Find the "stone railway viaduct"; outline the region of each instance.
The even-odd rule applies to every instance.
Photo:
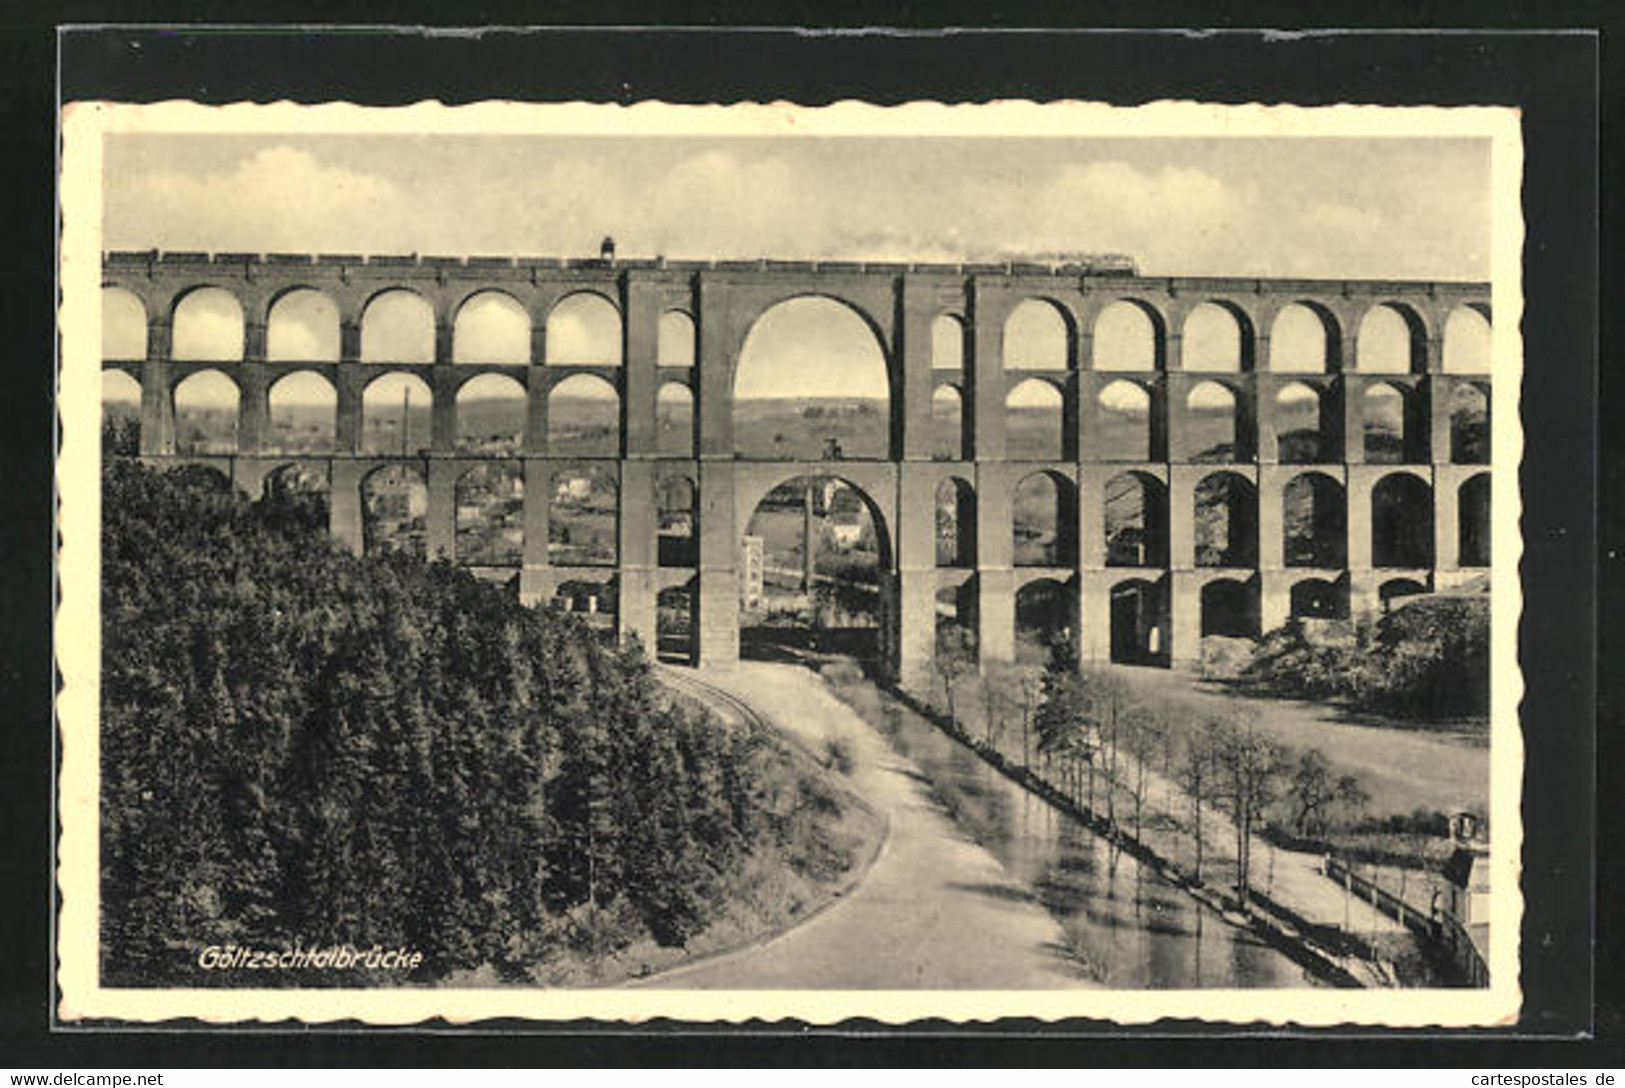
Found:
[[[1017,593],[1042,578],[1061,584],[1082,657],[1102,660],[1129,643],[1165,661],[1199,656],[1207,594],[1218,583],[1242,594],[1257,629],[1271,629],[1295,611],[1304,585],[1330,591],[1334,615],[1376,609],[1393,589],[1441,590],[1487,574],[1487,547],[1468,544],[1462,501],[1487,525],[1488,464],[1454,464],[1449,411],[1456,388],[1468,384],[1488,398],[1490,375],[1444,371],[1445,322],[1461,306],[1489,317],[1489,284],[1152,277],[1094,272],[1082,265],[947,265],[822,262],[384,257],[117,252],[103,255],[103,286],[130,292],[146,309],[146,358],[103,360],[140,383],[142,459],[212,464],[251,495],[280,467],[297,461],[326,475],[333,537],[358,552],[363,546],[362,482],[381,465],[408,462],[426,477],[428,551],[451,555],[456,540],[455,482],[486,459],[457,451],[456,390],[476,374],[498,372],[523,384],[528,408],[521,452],[502,458],[524,470],[522,600],[547,600],[569,578],[614,579],[617,629],[655,643],[658,592],[688,585],[694,612],[693,658],[701,663],[729,663],[739,656],[739,542],[755,506],[777,485],[802,475],[837,475],[864,493],[879,536],[883,657],[905,679],[922,677],[934,654],[939,591],[952,590],[970,618],[985,663],[1014,656]],[[890,399],[889,457],[836,463],[746,459],[735,452],[734,388],[739,355],[754,322],[777,304],[808,295],[836,300],[860,315],[887,361]],[[587,466],[607,471],[619,486],[618,545],[614,567],[583,570],[548,565],[548,506],[555,475]],[[607,379],[620,396],[620,456],[597,462],[548,455],[548,391],[578,372]],[[432,388],[432,434],[426,456],[391,457],[362,452],[362,395],[372,379],[397,370],[419,374]],[[337,393],[332,455],[284,456],[268,450],[268,390],[299,370],[319,373]],[[230,376],[240,392],[236,453],[216,458],[176,453],[174,390],[189,375],[207,369]],[[518,365],[453,362],[453,329],[461,305],[488,290],[507,294],[531,316],[530,361]],[[361,362],[362,321],[370,301],[395,288],[417,293],[433,309],[433,362]],[[620,366],[585,365],[549,356],[545,320],[557,302],[585,291],[609,301],[621,316]],[[308,287],[334,302],[340,327],[338,360],[267,361],[267,322],[279,298]],[[1244,566],[1198,564],[1196,488],[1214,472],[1238,476],[1251,496]],[[172,323],[183,298],[203,287],[230,291],[243,310],[243,348],[230,359],[173,358]],[[1006,448],[1007,393],[1034,376],[1063,394],[1062,459],[1018,460]],[[1018,566],[1012,531],[1017,484],[1037,472],[1056,482],[1063,517],[1051,566]],[[1024,299],[1048,301],[1066,324],[1066,368],[1035,370],[1005,358],[1005,320]],[[1148,395],[1150,443],[1141,459],[1106,460],[1095,425],[1100,390],[1126,379]],[[1283,553],[1283,492],[1306,472],[1316,477],[1335,509],[1322,523],[1340,539],[1309,564]],[[1153,369],[1126,373],[1097,366],[1094,332],[1103,309],[1126,299],[1148,317],[1156,343]],[[1274,317],[1293,303],[1310,308],[1325,329],[1325,366],[1317,373],[1273,373],[1266,364]],[[1206,302],[1224,307],[1240,330],[1240,366],[1229,373],[1190,370],[1181,342],[1187,315]],[[1234,395],[1237,440],[1226,464],[1197,459],[1189,438],[1191,389],[1216,380]],[[678,476],[694,487],[697,554],[686,569],[659,564],[656,489]],[[1113,553],[1102,524],[1107,482],[1127,472],[1144,487],[1146,533],[1161,540],[1128,557]],[[1320,442],[1313,463],[1280,464],[1278,391],[1297,382],[1318,395]],[[1400,314],[1412,341],[1403,373],[1362,373],[1356,366],[1361,317],[1379,306]],[[1381,382],[1403,395],[1406,435],[1399,463],[1369,463],[1364,437],[1365,391]],[[1426,505],[1401,512],[1426,545],[1399,562],[1374,547],[1374,503],[1396,479]],[[695,411],[692,456],[661,456],[657,444],[657,392],[670,382],[689,389]],[[954,479],[971,544],[952,565],[938,564],[938,488]],[[932,398],[946,384],[962,396],[960,459],[933,459]],[[656,351],[663,314],[687,314],[694,339],[693,366],[663,366]],[[948,367],[933,358],[932,323],[945,314],[962,323],[963,351]],[[1137,594],[1135,617],[1121,620],[1118,597]]]

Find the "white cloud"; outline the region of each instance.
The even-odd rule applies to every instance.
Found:
[[[179,169],[149,170],[113,180],[105,190],[111,246],[142,248],[154,245],[152,233],[161,233],[161,248],[259,252],[275,251],[308,252],[314,239],[327,251],[390,252],[412,210],[395,184],[379,176],[324,164],[309,151],[281,145],[262,148],[226,171],[195,173]]]
[[[1476,151],[1419,140],[1329,142],[1306,149],[1302,141],[1056,140],[633,140],[486,138],[435,140],[382,136],[336,143],[287,135],[223,165],[187,168],[188,161],[220,162],[213,147],[152,143],[110,159],[106,235],[110,248],[138,248],[570,255],[594,253],[602,236],[615,235],[623,255],[686,258],[778,257],[956,262],[1124,251],[1148,274],[1458,278],[1477,274],[1489,247],[1484,158]]]

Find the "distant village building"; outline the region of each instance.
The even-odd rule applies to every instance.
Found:
[[[580,476],[575,476],[562,479],[558,482],[555,494],[555,501],[565,501],[584,502],[591,497],[593,489],[593,480]]]
[[[373,510],[376,516],[388,518],[419,518],[426,515],[428,503],[427,491],[419,477],[411,473],[380,472],[376,475],[372,493],[373,501]]]
[[[828,531],[831,542],[838,550],[848,551],[858,547],[861,542],[865,525],[861,511],[848,509],[835,511],[829,520]]]

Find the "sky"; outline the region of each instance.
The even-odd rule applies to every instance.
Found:
[[[754,257],[942,261],[1050,259],[1108,251],[1132,256],[1144,274],[1354,278],[1488,279],[1490,255],[1490,149],[1488,140],[1397,138],[1145,138],[368,136],[116,134],[104,148],[104,249],[576,256],[596,254],[601,237],[614,235],[621,256],[713,259]],[[780,373],[868,385],[873,353],[837,327],[799,314],[767,341],[795,354]],[[285,343],[322,342],[328,319],[316,312],[289,318]],[[229,339],[237,316],[223,306],[199,308],[198,323]],[[811,392],[794,376],[779,391]],[[499,314],[489,344],[506,337]],[[587,337],[586,325],[560,334]]]

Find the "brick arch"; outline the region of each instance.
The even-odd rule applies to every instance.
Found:
[[[940,568],[974,569],[978,556],[977,527],[978,496],[973,481],[961,473],[948,473],[936,481],[933,496],[933,536],[936,543],[935,553],[935,565]],[[944,557],[943,539],[936,527],[945,498],[945,491],[949,491],[955,510],[952,554]]]
[[[517,383],[522,390],[528,390],[530,382],[527,368],[517,364],[462,364],[444,379],[450,392],[454,394],[459,393],[469,382],[481,378],[495,376],[509,379]]]
[[[1078,349],[1081,318],[1069,301],[1048,292],[1030,292],[1008,297],[998,321],[1001,367],[1004,371],[1019,370],[1023,373],[1063,373],[1078,369]],[[1061,326],[1061,366],[1013,367],[1008,336],[1011,321],[1019,311],[1028,306],[1036,306],[1053,313],[1059,318]]]
[[[245,293],[227,282],[212,280],[201,280],[187,283],[170,291],[161,309],[172,323],[177,309],[187,298],[203,291],[218,291],[226,293],[235,299],[246,323],[251,308],[244,301]],[[129,290],[128,286],[119,284]]]
[[[655,321],[655,349],[657,366],[685,367],[692,368],[699,363],[698,325],[692,313],[686,308],[679,306],[664,306],[657,315]],[[676,362],[668,360],[666,356],[669,338],[681,336],[685,360]],[[673,318],[679,319],[682,327],[680,333],[670,331],[676,328]]]
[[[527,365],[531,362],[535,340],[535,322],[530,308],[522,298],[504,286],[479,286],[450,298],[445,320],[449,323],[451,342],[451,361],[466,366],[489,362],[511,365]],[[463,330],[464,311],[475,301],[489,296],[507,300],[523,320],[523,329],[517,357],[512,359],[486,358],[462,358],[464,352],[459,342],[459,335]]]
[[[262,294],[258,299],[259,304],[254,315],[260,321],[267,323],[275,306],[289,296],[304,291],[314,292],[328,299],[340,313],[342,322],[345,298],[340,293],[333,290],[334,285],[312,277],[295,279],[276,285]]]
[[[964,371],[968,352],[971,325],[960,310],[949,308],[939,310],[932,315],[927,326],[931,340],[931,368],[935,371]],[[955,341],[955,356],[952,366],[942,365],[939,360],[936,348],[938,330],[950,325]]]
[[[287,474],[307,473],[319,479],[323,486],[324,493],[330,491],[332,483],[330,463],[328,458],[324,456],[311,458],[281,457],[262,464],[260,486],[262,494],[267,493]]]
[[[1424,307],[1401,298],[1380,298],[1372,300],[1360,313],[1355,327],[1357,338],[1363,336],[1365,324],[1370,317],[1382,311],[1396,313],[1409,332],[1410,354],[1408,371],[1380,371],[1371,369],[1363,358],[1364,351],[1357,346],[1354,359],[1344,367],[1367,373],[1406,373],[1417,374],[1426,372],[1434,361],[1429,358],[1430,343],[1440,338],[1429,311]]]
[[[775,290],[747,287],[741,292],[750,298],[749,306],[738,309],[731,333],[724,345],[725,376],[730,395],[736,383],[740,358],[751,333],[768,314],[782,304],[803,299],[820,299],[838,304],[856,315],[868,328],[875,340],[886,366],[891,397],[895,400],[901,393],[902,381],[901,366],[895,350],[893,317],[876,306],[877,300],[859,300],[837,291],[812,287],[786,287]]]
[[[1373,481],[1370,494],[1370,510],[1372,541],[1372,566],[1378,568],[1431,568],[1438,560],[1434,546],[1435,495],[1432,483],[1425,474],[1400,468],[1384,473]]]
[[[525,311],[527,318],[534,322],[532,312],[535,292],[526,285],[522,286],[500,280],[471,283],[467,286],[447,293],[443,296],[445,311],[453,321],[464,307],[477,296],[487,294],[496,294],[505,296]]]
[[[150,327],[152,320],[152,312],[147,300],[142,294],[116,282],[104,282],[101,291],[101,310],[104,320],[102,328],[102,344],[97,347],[103,359],[113,358],[106,354],[107,326],[105,319],[111,299],[127,299],[139,312],[139,352],[121,357],[133,360],[144,360],[148,355],[150,343]],[[116,306],[121,303],[112,303]]]
[[[1101,531],[1107,545],[1106,566],[1111,567],[1154,568],[1165,566],[1169,558],[1171,509],[1169,487],[1158,475],[1138,469],[1131,469],[1111,475],[1105,482],[1101,509],[1096,513],[1101,522]],[[1140,507],[1138,531],[1139,539],[1124,537],[1114,540],[1111,530],[1113,490],[1119,487],[1117,501],[1121,502],[1122,489],[1120,483],[1125,486],[1132,483],[1137,491]]]
[[[303,361],[338,362],[344,358],[344,313],[342,300],[320,286],[300,283],[268,293],[257,316],[264,327],[263,354],[268,361]],[[334,350],[331,357],[316,356],[308,360],[285,357],[281,359],[271,359],[271,339],[277,317],[278,308],[290,300],[307,293],[326,303],[332,310],[331,332],[334,340]],[[293,320],[284,316],[281,320]]]
[[[1012,605],[1013,633],[1018,661],[1028,660],[1035,664],[1047,659],[1062,640],[1076,639],[1076,602],[1079,589],[1074,578],[1059,579],[1041,571],[1017,578],[1012,588]]]
[[[263,449],[268,450],[275,449],[275,429],[277,421],[278,391],[291,388],[290,383],[304,383],[313,378],[320,383],[324,391],[324,399],[330,400],[332,406],[326,417],[327,430],[316,453],[329,454],[336,450],[337,436],[337,421],[338,389],[329,376],[314,368],[304,367],[296,369],[291,369],[274,377],[267,383],[266,390],[265,432],[262,437]]]
[[[424,289],[423,285],[405,281],[396,282],[390,281],[371,285],[357,296],[357,305],[356,310],[358,319],[364,316],[367,309],[382,296],[399,292],[403,292],[416,296],[434,313],[437,308],[436,304],[438,300],[435,292]]]
[[[1223,296],[1206,296],[1192,299],[1188,309],[1183,309],[1179,321],[1181,352],[1179,370],[1190,373],[1211,374],[1234,373],[1250,373],[1258,370],[1257,359],[1258,331],[1253,315],[1245,306]],[[1237,365],[1235,370],[1192,370],[1188,365],[1190,350],[1187,330],[1192,317],[1205,306],[1213,306],[1226,312],[1235,323],[1238,335]]]
[[[743,538],[753,514],[770,492],[783,485],[799,479],[827,477],[836,479],[854,490],[863,502],[873,522],[880,547],[879,569],[884,572],[896,571],[896,490],[895,475],[890,464],[821,462],[800,462],[774,465],[760,464],[766,470],[736,477],[734,497],[736,537]]]
[[[1090,362],[1093,368],[1104,372],[1130,374],[1148,372],[1126,369],[1104,368],[1100,366],[1099,341],[1100,326],[1107,313],[1120,303],[1132,307],[1148,318],[1151,329],[1151,344],[1152,354],[1150,374],[1169,370],[1168,346],[1170,318],[1161,306],[1146,298],[1130,294],[1114,294],[1102,298],[1090,326],[1093,358]]]
[[[932,460],[962,461],[966,454],[968,433],[965,391],[961,382],[950,380],[934,380],[931,385],[928,428],[930,437]],[[956,419],[951,434],[947,429],[949,424],[937,418],[938,405],[945,402],[942,398],[944,389],[951,395]]]
[[[1348,489],[1342,479],[1330,472],[1312,469],[1295,473],[1282,482],[1278,498],[1281,510],[1280,541],[1282,562],[1287,569],[1304,568],[1328,569],[1346,566],[1348,546]],[[1297,532],[1287,518],[1287,502],[1290,497],[1302,502],[1307,498],[1309,523]]]
[[[1071,579],[1063,580],[1056,578],[1053,571],[1042,568],[1030,568],[1017,568],[1012,585],[1013,592],[1019,593],[1021,590],[1042,582],[1050,582],[1060,588],[1070,591],[1074,590]]]
[[[1345,320],[1332,306],[1321,300],[1306,296],[1292,296],[1279,299],[1268,314],[1269,359],[1258,360],[1258,369],[1287,374],[1311,374],[1315,371],[1276,370],[1274,356],[1278,349],[1275,339],[1275,329],[1282,316],[1294,307],[1300,307],[1319,320],[1324,338],[1323,372],[1327,374],[1339,373],[1346,368],[1351,368],[1353,361],[1344,359],[1342,353],[1346,331]]]
[[[1062,473],[1049,468],[1022,474],[1011,489],[1011,519],[1012,551],[1015,567],[1059,567],[1073,565],[1077,555],[1077,527],[1078,489],[1075,481]],[[1041,562],[1034,558],[1030,546],[1028,558],[1023,559],[1020,551],[1018,499],[1033,481],[1048,482],[1054,502],[1054,539],[1045,549],[1051,561]]]
[[[404,294],[416,299],[428,315],[428,344],[427,359],[398,360],[425,364],[436,361],[440,353],[439,342],[441,335],[442,320],[434,297],[412,286],[403,284],[390,284],[370,291],[361,297],[355,313],[357,359],[375,364],[381,360],[366,360],[365,342],[369,312],[379,300],[391,295]],[[393,362],[397,360],[386,359],[382,362]]]
[[[1327,579],[1313,573],[1300,573],[1285,579],[1289,616],[1298,619],[1347,619],[1350,613],[1350,587],[1346,578]]]
[[[180,330],[177,319],[181,316],[182,308],[191,300],[205,293],[218,293],[232,300],[236,306],[239,334],[235,353],[223,356],[195,357],[186,361],[230,362],[235,363],[246,360],[249,355],[249,308],[245,303],[242,293],[229,287],[214,283],[198,283],[179,290],[173,295],[168,308],[169,339],[170,357],[177,360],[176,343]]]
[[[743,361],[752,336],[780,307],[800,301],[820,301],[835,305],[855,317],[868,333],[879,356],[885,376],[887,450],[880,460],[895,460],[902,444],[906,420],[903,366],[890,341],[890,325],[881,321],[866,307],[839,293],[801,288],[787,287],[769,294],[752,287],[748,292],[749,306],[736,309],[734,314],[750,316],[735,320],[725,332],[725,350],[720,358],[726,364],[702,378],[702,400],[708,395],[713,399],[708,411],[727,415],[730,450],[739,453],[741,435],[734,423],[739,402],[738,389]]]
[[[1259,520],[1258,485],[1246,475],[1230,469],[1220,469],[1202,475],[1192,487],[1193,507],[1188,513],[1193,522],[1192,532],[1196,567],[1227,568],[1256,567],[1259,558],[1257,544]],[[1198,517],[1204,494],[1212,503],[1215,492],[1222,492],[1224,512],[1224,537],[1222,549],[1214,535],[1214,527]],[[1170,511],[1170,516],[1185,517],[1186,511]]]

